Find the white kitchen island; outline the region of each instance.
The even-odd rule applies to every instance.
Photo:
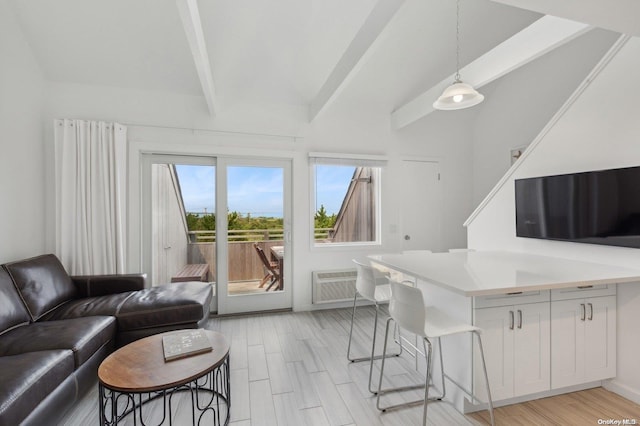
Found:
[[[497,406],[598,386],[602,380],[616,376],[616,283],[640,281],[640,270],[610,265],[522,253],[493,251],[469,251],[450,253],[415,253],[371,255],[370,260],[384,269],[390,270],[394,279],[414,278],[423,292],[425,303],[444,309],[459,320],[469,322],[483,329],[483,340],[493,399]],[[476,409],[458,388],[475,389],[477,396],[484,400],[484,384],[478,357],[468,355],[472,349],[470,337],[456,336],[443,341],[445,369],[456,385],[447,384],[448,397],[463,413]]]

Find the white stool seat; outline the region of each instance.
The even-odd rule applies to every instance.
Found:
[[[458,321],[452,318],[440,309],[430,306],[426,306],[427,316],[425,320],[423,335],[428,338],[436,338],[444,336],[467,332],[481,331],[480,328]]]

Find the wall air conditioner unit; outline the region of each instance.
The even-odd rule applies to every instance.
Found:
[[[353,299],[355,292],[355,283],[357,274],[356,269],[346,269],[342,270],[312,271],[312,283],[313,291],[312,304],[318,304],[347,301]]]

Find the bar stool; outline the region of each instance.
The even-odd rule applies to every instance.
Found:
[[[372,382],[373,360],[382,358],[382,355],[374,355],[375,349],[379,308],[379,304],[388,302],[390,300],[391,292],[388,278],[378,270],[369,265],[353,259],[357,269],[356,286],[356,291],[354,295],[354,299],[347,353],[347,359],[352,362],[370,361],[369,381],[368,388],[371,393],[377,393],[372,387]],[[351,346],[354,322],[356,310],[356,302],[358,295],[374,303],[375,309],[375,313],[371,351],[371,355],[367,357],[354,358],[351,354]],[[398,353],[391,354],[388,356],[399,356],[402,352],[402,347],[397,340],[400,349]]]
[[[401,341],[409,346],[408,347],[403,345],[403,349],[411,356],[415,359],[415,366],[416,372],[418,369],[418,354],[422,355],[426,355],[420,351],[417,346],[418,344],[418,337],[419,336],[415,335],[415,339],[412,343],[403,337]],[[412,276],[407,277],[407,275],[399,273],[402,279],[395,279],[399,276],[392,276],[392,280],[397,282],[410,283],[415,287],[417,284],[417,278]],[[413,249],[409,250],[403,250],[401,254],[423,254],[425,255],[433,253],[432,250],[426,249]]]
[[[453,319],[444,312],[434,307],[424,305],[422,291],[418,288],[394,282],[390,282],[391,296],[389,305],[390,317],[387,321],[383,348],[383,352],[377,396],[377,408],[383,411],[416,403],[416,401],[384,407],[380,406],[380,398],[383,393],[413,388],[417,386],[408,386],[397,388],[382,389],[382,382],[384,374],[385,358],[389,327],[392,320],[401,328],[422,337],[426,361],[426,373],[424,397],[423,425],[427,425],[427,409],[429,400],[429,385],[432,368],[432,346],[431,339],[437,339],[440,356],[440,364],[442,376],[442,395],[430,400],[439,400],[445,396],[444,380],[445,376],[442,357],[441,337],[467,332],[476,334],[484,372],[491,424],[495,425],[493,407],[483,349],[479,328]],[[475,399],[473,394],[463,389],[468,394]]]

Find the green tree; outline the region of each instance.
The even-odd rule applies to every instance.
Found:
[[[274,230],[283,229],[283,218],[265,217],[252,217],[249,213],[245,216],[236,211],[227,213],[228,230]],[[215,214],[205,214],[201,216],[194,213],[186,213],[186,219],[189,231],[211,231],[216,230],[216,222]],[[257,239],[261,241],[263,233],[257,232],[244,237],[236,236],[233,241],[245,241]]]
[[[324,206],[325,205],[321,205],[317,212],[315,213],[314,218],[315,228],[332,228],[336,222],[337,216],[334,214],[328,215]]]
[[[216,228],[215,224],[216,220],[215,215],[213,214],[204,214],[200,219],[200,229],[198,230],[215,230]]]
[[[193,213],[187,213],[186,216],[187,227],[189,231],[191,231],[198,230],[199,219],[198,215],[197,215]]]
[[[244,229],[241,225],[241,214],[235,211],[231,212],[229,212],[227,216],[228,222],[228,229]]]

